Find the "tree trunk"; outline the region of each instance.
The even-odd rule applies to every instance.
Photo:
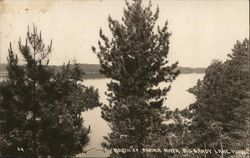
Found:
[[[222,134],[220,134],[220,138],[218,139],[220,139],[220,143],[221,153],[221,158],[224,158],[223,148],[222,139]]]
[[[206,142],[204,142],[204,149],[206,149]],[[206,158],[206,151],[204,154],[204,158]]]

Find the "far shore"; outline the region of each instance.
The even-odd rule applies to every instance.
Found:
[[[78,64],[78,65],[83,72],[84,72],[83,79],[94,79],[107,78],[102,74],[100,72],[101,66],[98,64]],[[177,68],[180,70],[181,74],[185,74],[200,73],[205,73],[205,69],[207,68],[199,67],[194,68],[188,67],[181,67],[181,66]],[[0,66],[0,78],[3,78],[7,76],[7,64],[5,63],[1,63]],[[60,68],[60,66],[51,65],[48,67],[53,68],[56,70]]]

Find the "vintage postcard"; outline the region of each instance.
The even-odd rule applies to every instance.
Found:
[[[135,157],[149,158],[153,157],[194,158],[246,158],[250,156],[250,87],[249,14],[249,1],[243,0],[106,0],[0,0],[0,157],[112,157],[116,158]]]

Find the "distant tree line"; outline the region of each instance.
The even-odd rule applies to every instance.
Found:
[[[106,76],[101,73],[100,74],[101,66],[102,65],[96,64],[78,64],[78,65],[82,72],[84,72],[83,76],[81,76],[85,79],[103,78]],[[198,68],[184,67],[178,66],[179,71],[180,69],[181,74],[198,73],[205,73],[205,69],[207,68]],[[0,64],[0,73],[5,74],[7,74],[7,64]],[[60,69],[61,66],[49,65],[49,67],[57,69]],[[72,68],[75,65],[71,65]]]

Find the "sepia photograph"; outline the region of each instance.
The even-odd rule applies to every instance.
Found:
[[[53,158],[66,157],[91,158],[250,158],[250,50],[249,46],[250,16],[250,0],[244,0],[0,0],[0,157],[35,158]]]

